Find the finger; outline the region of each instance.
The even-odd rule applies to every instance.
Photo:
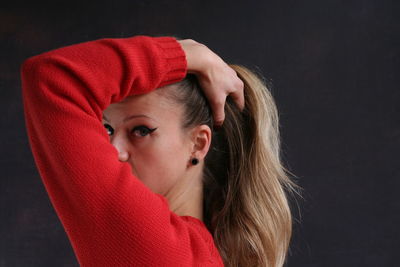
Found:
[[[226,66],[229,68],[231,80],[231,86],[232,86],[229,91],[229,94],[236,104],[240,110],[243,110],[245,105],[244,94],[244,83],[239,77],[236,71],[228,65]]]
[[[212,111],[214,120],[214,124],[217,126],[221,126],[222,125],[225,118],[224,108],[225,102],[225,98],[217,98],[219,99],[214,99],[210,104]]]
[[[214,117],[214,125],[218,127],[218,126],[222,126],[223,123],[225,119],[225,115],[223,111],[221,114],[215,114]]]
[[[238,86],[239,89],[238,89],[230,94],[231,97],[242,112],[243,108],[244,109],[245,104],[244,93],[243,87],[243,83],[240,79],[240,82]]]

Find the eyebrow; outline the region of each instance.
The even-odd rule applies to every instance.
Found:
[[[155,120],[150,117],[143,114],[139,114],[137,115],[131,115],[127,117],[123,120],[124,123],[132,119],[137,118],[143,117],[148,118],[153,120]],[[103,119],[109,122],[110,122],[108,118],[104,115],[103,114]]]
[[[136,118],[143,117],[151,119],[153,119],[148,116],[141,114],[138,115],[132,115],[127,117],[122,121],[125,122],[126,122],[132,119]]]

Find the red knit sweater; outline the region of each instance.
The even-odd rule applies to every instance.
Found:
[[[130,164],[119,161],[117,151],[110,142],[106,130],[102,124],[102,111],[110,104],[121,100],[128,96],[149,92],[157,88],[183,79],[186,74],[186,57],[180,45],[173,37],[156,37],[137,36],[128,38],[101,39],[60,48],[27,59],[22,65],[21,70],[25,118],[30,144],[37,167],[50,199],[65,230],[80,264],[86,266],[224,266],[211,235],[202,221],[190,216],[180,216],[170,211],[167,199],[153,192],[132,174]]]

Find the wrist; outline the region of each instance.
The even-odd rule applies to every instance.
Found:
[[[187,72],[193,74],[201,76],[205,75],[205,74],[210,67],[212,67],[212,58],[211,56],[212,52],[206,46],[191,39],[187,39],[178,41],[181,45],[181,46],[184,51],[186,56],[187,66]]]

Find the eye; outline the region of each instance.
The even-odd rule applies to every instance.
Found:
[[[131,132],[133,134],[137,137],[142,137],[146,136],[151,133],[155,131],[158,128],[152,128],[152,129],[147,127],[143,125],[135,127],[134,127]]]
[[[110,135],[110,136],[114,133],[114,129],[108,124],[106,124],[108,123],[104,124],[104,126],[107,130],[108,135]]]

